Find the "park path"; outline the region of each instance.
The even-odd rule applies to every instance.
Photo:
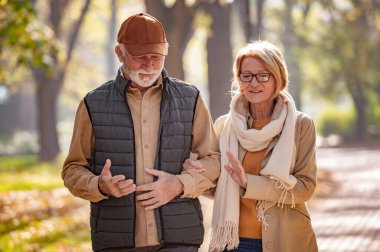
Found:
[[[366,251],[371,252],[380,251],[380,146],[374,148],[319,148],[317,154],[317,159],[319,171],[324,174],[320,181],[323,187],[312,199],[309,204],[313,224],[317,237],[320,252],[341,252],[356,251],[354,252]]]

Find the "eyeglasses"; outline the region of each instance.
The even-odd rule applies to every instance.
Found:
[[[269,81],[269,80],[271,73],[259,73],[255,74],[249,73],[239,73],[239,77],[242,82],[245,82],[250,83],[253,79],[255,77],[258,83],[259,82],[265,82]]]

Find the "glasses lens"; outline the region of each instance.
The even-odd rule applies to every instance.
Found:
[[[246,82],[250,82],[252,79],[253,75],[248,73],[243,73],[239,75],[241,76],[240,77],[241,81]]]
[[[270,74],[268,73],[259,73],[261,74],[257,74],[256,77],[259,82],[267,82],[269,79]]]
[[[239,76],[241,81],[246,82],[251,82],[255,76],[257,82],[266,82],[268,81],[270,77],[270,73],[260,73],[256,74],[246,73],[241,73]]]

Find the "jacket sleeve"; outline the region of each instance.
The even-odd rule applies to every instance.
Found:
[[[82,99],[78,107],[75,119],[73,133],[69,152],[63,166],[63,169],[61,175],[65,185],[73,195],[93,202],[96,202],[106,198],[98,189],[98,180],[99,176],[96,176],[92,171],[94,144],[94,138],[92,124],[86,107]]]
[[[297,182],[292,190],[296,204],[303,203],[310,199],[316,187],[316,174],[317,170],[316,159],[316,138],[315,127],[312,119],[308,117],[304,114],[300,113],[297,118],[297,122],[295,135],[296,149],[297,150],[294,170],[291,172],[297,180]],[[264,176],[254,175],[248,175],[247,188],[243,197],[259,200],[266,200],[278,203],[284,190],[277,188],[275,179],[274,181]],[[287,204],[292,204],[291,195],[288,193],[284,203]]]
[[[184,185],[184,192],[182,197],[194,198],[199,196],[204,192],[216,186],[217,180],[220,173],[220,159],[219,146],[213,125],[211,117],[201,96],[199,96],[197,101],[193,123],[191,152],[195,154],[205,169],[205,171],[200,173],[194,171],[183,171],[178,177]]]

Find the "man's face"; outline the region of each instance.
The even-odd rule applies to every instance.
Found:
[[[124,59],[122,59],[125,72],[132,81],[136,84],[142,87],[148,87],[154,84],[160,75],[163,68],[164,64],[165,57],[159,54],[147,54],[139,56],[134,56],[130,55],[126,50],[125,52]]]

